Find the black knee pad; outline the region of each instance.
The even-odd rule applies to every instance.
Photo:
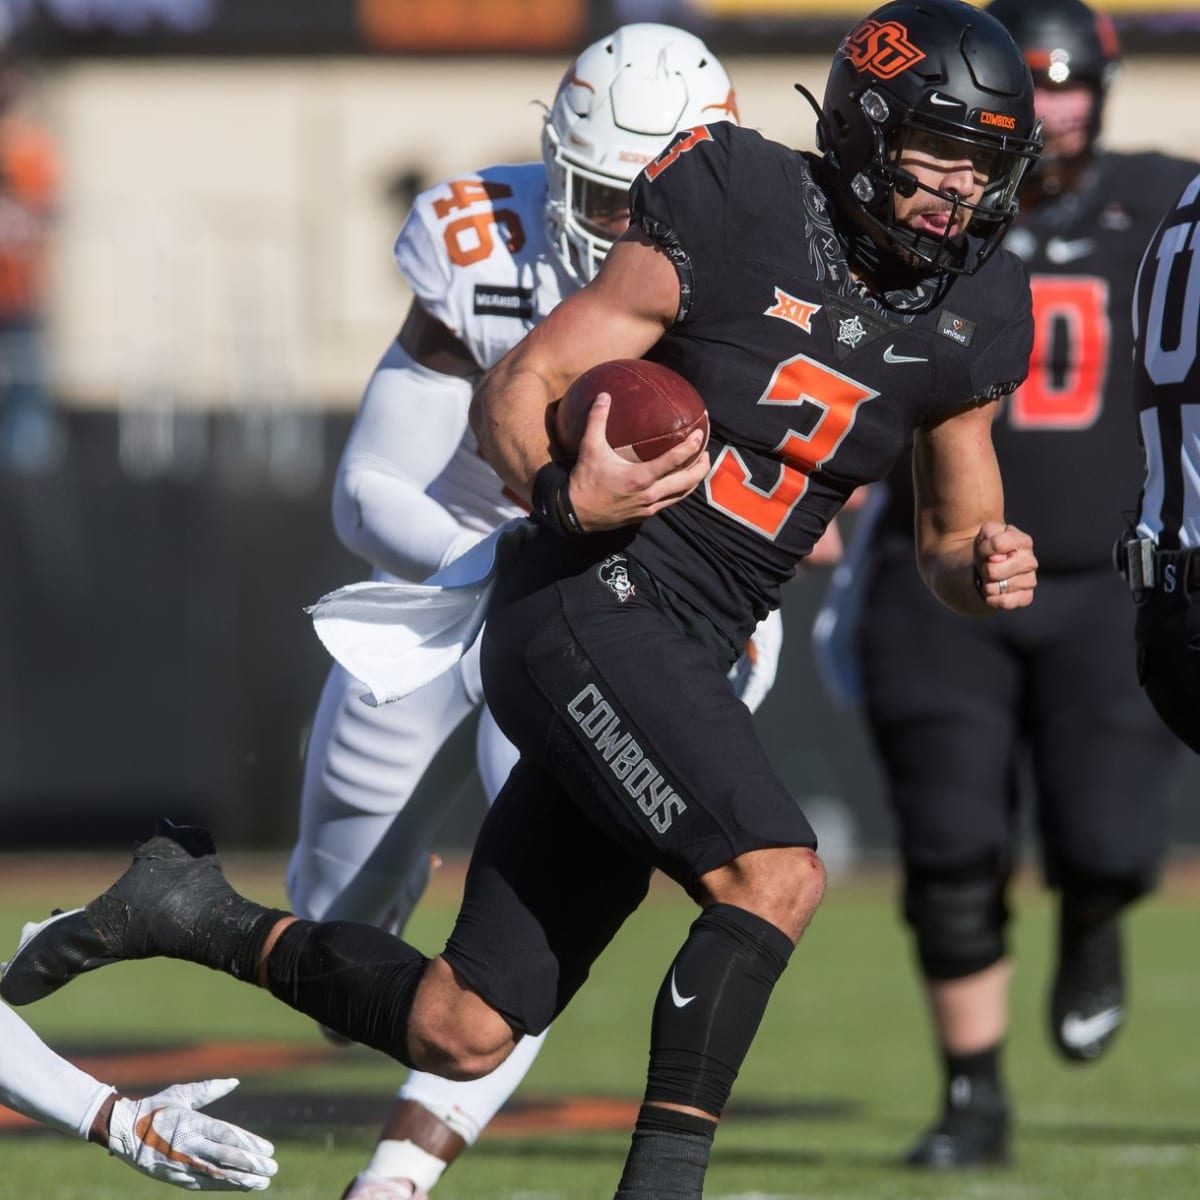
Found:
[[[941,872],[910,866],[907,870],[903,914],[915,933],[917,954],[925,977],[931,980],[952,980],[974,974],[999,961],[1006,953],[1005,929],[1009,915],[1005,897],[1008,879],[1008,870],[998,871],[993,863],[980,863],[977,867],[958,872]]]
[[[375,927],[345,922],[316,923],[299,919],[283,931],[267,961],[267,984],[272,996],[352,1040],[383,1052],[412,1068],[407,1042],[409,1014],[428,960],[414,948]]]

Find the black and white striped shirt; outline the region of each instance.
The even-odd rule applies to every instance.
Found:
[[[1200,366],[1197,361],[1200,337],[1200,174],[1189,183],[1167,213],[1150,242],[1140,267],[1133,308],[1135,340],[1134,393],[1146,466],[1137,519],[1138,535],[1153,538],[1162,550],[1200,546]]]

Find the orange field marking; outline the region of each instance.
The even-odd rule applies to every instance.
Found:
[[[214,1075],[239,1077],[244,1082],[257,1076],[270,1076],[301,1068],[342,1062],[342,1052],[320,1045],[308,1047],[285,1043],[271,1044],[258,1041],[211,1041],[183,1047],[166,1047],[78,1056],[72,1061],[101,1080],[121,1080],[121,1088],[137,1095],[155,1091],[171,1082],[207,1078]],[[627,1130],[635,1123],[639,1103],[630,1098],[577,1096],[517,1097],[488,1127],[492,1135],[521,1137],[560,1132]],[[0,1133],[40,1128],[38,1123],[0,1105]],[[382,1091],[379,1097],[381,1111],[387,1108],[389,1097]]]

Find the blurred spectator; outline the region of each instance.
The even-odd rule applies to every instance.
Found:
[[[26,79],[20,64],[10,55],[0,55],[0,462],[9,469],[31,474],[52,468],[62,456],[64,436],[51,402],[44,350],[43,314],[50,227],[58,192],[58,158],[50,137],[17,104]]]
[[[216,8],[215,0],[43,0],[43,7],[57,22],[70,29],[78,31],[113,31],[123,33],[143,33],[157,25],[176,30],[190,30],[204,28],[212,21]],[[28,8],[21,0],[7,0],[16,9]]]
[[[27,25],[34,13],[34,0],[0,0],[0,46],[6,45],[17,32]]]

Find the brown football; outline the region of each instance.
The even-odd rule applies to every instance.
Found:
[[[637,358],[602,362],[574,380],[556,407],[554,422],[556,440],[566,456],[574,459],[586,426],[588,413],[598,393],[608,392],[612,398],[607,424],[607,441],[616,452],[631,462],[653,460],[686,438],[695,428],[702,428],[706,443],[709,431],[708,414],[702,397],[686,379],[666,366]]]

